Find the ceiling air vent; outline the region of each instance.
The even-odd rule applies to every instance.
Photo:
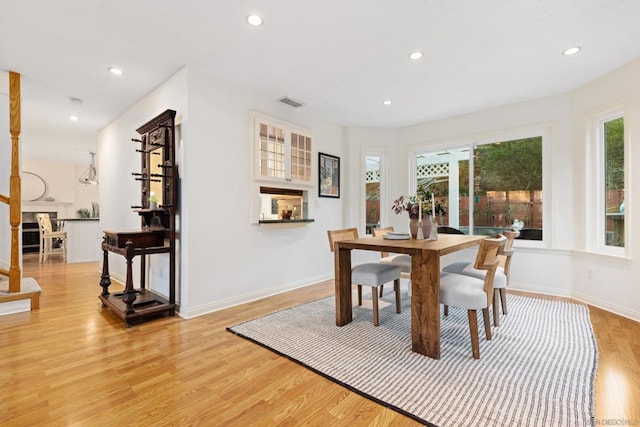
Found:
[[[292,98],[288,97],[284,96],[286,97],[281,98],[280,101],[281,102],[291,106],[295,108],[302,107],[300,106],[306,105],[303,102],[296,100]]]

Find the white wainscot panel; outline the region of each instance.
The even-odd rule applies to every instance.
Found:
[[[100,231],[100,221],[96,218],[83,219],[64,219],[64,229],[67,233],[67,262],[71,263],[100,261],[102,253],[101,246],[103,232]]]

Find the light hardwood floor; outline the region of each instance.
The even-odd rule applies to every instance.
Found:
[[[0,426],[64,425],[85,426],[112,425],[219,425],[256,426],[279,425],[380,425],[417,425],[414,421],[352,392],[286,359],[226,331],[226,327],[267,313],[332,294],[333,282],[327,282],[188,320],[178,317],[157,319],[129,328],[99,303],[98,263],[64,264],[54,261],[41,265],[26,258],[23,276],[36,278],[43,288],[39,311],[0,316]],[[591,316],[600,352],[596,386],[596,418],[640,420],[640,324],[590,306]]]

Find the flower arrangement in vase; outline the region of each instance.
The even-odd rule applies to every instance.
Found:
[[[435,202],[434,193],[430,191],[419,188],[418,194],[406,196],[404,194],[394,201],[392,208],[393,212],[397,214],[408,212],[410,233],[413,238],[424,238],[428,239],[432,238],[433,227],[435,227],[433,218],[434,214],[444,213],[444,208]]]

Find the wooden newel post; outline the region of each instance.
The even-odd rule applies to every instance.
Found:
[[[21,221],[21,182],[19,170],[19,137],[21,129],[21,110],[20,101],[21,97],[20,88],[20,73],[9,72],[10,94],[10,130],[12,146],[11,162],[10,189],[9,195],[10,201],[11,251],[11,257],[9,275],[9,292],[20,292],[21,276],[21,272],[19,262],[19,229]]]

